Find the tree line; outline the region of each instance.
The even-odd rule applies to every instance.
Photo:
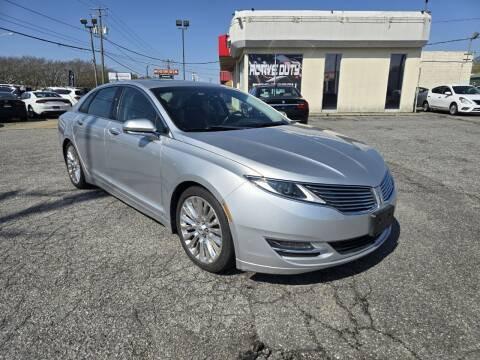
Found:
[[[0,57],[0,83],[16,84],[23,85],[37,89],[50,86],[68,86],[68,74],[69,70],[73,71],[75,75],[75,86],[80,87],[91,88],[95,87],[93,64],[84,60],[76,59],[66,61],[56,60],[51,60],[43,58],[27,56],[21,57]],[[99,82],[101,78],[101,71],[97,71]],[[97,70],[102,69],[97,63]],[[106,69],[106,75],[108,71],[114,71],[111,69]]]

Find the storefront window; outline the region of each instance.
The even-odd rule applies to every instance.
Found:
[[[399,109],[400,105],[401,96],[405,62],[406,58],[406,54],[391,54],[390,67],[388,81],[386,98],[385,109]]]
[[[333,110],[337,109],[337,103],[339,82],[339,78],[340,66],[342,55],[340,54],[326,54],[325,61],[324,79],[323,92],[322,109]]]

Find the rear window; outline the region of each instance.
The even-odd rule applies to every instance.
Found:
[[[57,97],[60,97],[57,93],[53,92],[36,92],[34,93],[37,98]]]
[[[281,97],[299,97],[301,96],[297,89],[293,87],[278,86],[276,87],[261,87],[257,89],[257,91],[258,97],[262,98]]]
[[[58,94],[65,95],[66,95],[70,94],[71,90],[61,89],[55,89],[52,91]]]
[[[75,90],[75,95],[78,96],[82,96],[86,94],[87,93],[83,90]]]

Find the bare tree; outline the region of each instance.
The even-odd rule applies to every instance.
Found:
[[[68,85],[68,71],[71,70],[75,73],[76,86],[81,87],[93,88],[95,85],[92,63],[78,59],[66,61],[52,60],[37,57],[25,56],[23,57],[0,57],[0,83],[8,83],[19,84],[31,87],[35,89],[51,86],[64,86]],[[110,68],[106,71],[112,71]]]

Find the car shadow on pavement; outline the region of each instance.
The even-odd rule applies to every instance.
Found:
[[[57,200],[48,202],[42,202],[22,210],[0,217],[0,224],[15,220],[23,217],[59,209],[66,207],[70,205],[108,196],[108,194],[102,190],[96,189],[97,190],[79,192],[73,195],[66,195]],[[6,193],[0,194],[0,201],[4,196],[4,200],[9,197],[17,195],[15,192]]]
[[[367,255],[361,258],[346,264],[309,273],[294,275],[276,275],[255,273],[250,279],[254,281],[277,284],[290,285],[306,285],[318,283],[325,283],[338,280],[361,273],[375,266],[392,253],[398,245],[398,241],[400,234],[400,224],[396,219],[392,227],[392,231],[389,237],[378,249]]]

